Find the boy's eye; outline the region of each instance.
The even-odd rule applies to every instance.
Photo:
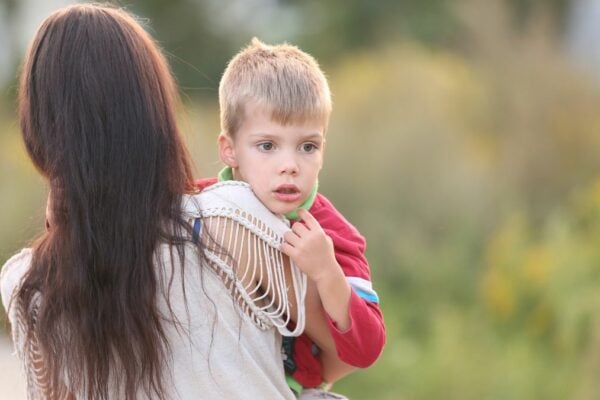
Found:
[[[273,143],[269,142],[262,142],[264,143],[259,143],[258,146],[259,150],[264,151],[270,151],[272,150],[274,146]]]
[[[300,147],[302,152],[309,153],[311,153],[318,149],[317,145],[316,145],[313,143],[303,143]]]

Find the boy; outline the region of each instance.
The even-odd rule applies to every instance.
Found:
[[[313,58],[295,47],[287,45],[268,46],[255,39],[229,62],[220,83],[219,92],[221,131],[218,141],[220,159],[228,166],[218,175],[220,180],[234,179],[247,182],[266,207],[275,214],[284,215],[292,222],[292,230],[285,235],[282,249],[308,277],[306,333],[297,338],[284,338],[284,348],[287,357],[284,363],[291,388],[299,394],[306,388],[304,399],[328,382],[333,382],[357,367],[364,368],[372,364],[381,353],[385,340],[385,329],[377,295],[371,288],[369,267],[364,254],[365,240],[317,189],[318,174],[322,166],[325,143],[324,135],[331,110],[331,98],[326,78]],[[198,181],[198,187],[202,189],[218,181],[214,178]],[[319,397],[328,395],[319,391]]]

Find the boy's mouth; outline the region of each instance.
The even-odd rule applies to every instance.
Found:
[[[288,184],[284,184],[277,187],[274,192],[276,198],[281,201],[288,202],[296,202],[301,197],[301,193],[299,188],[295,185]]]
[[[288,184],[285,184],[278,187],[277,187],[275,191],[278,193],[285,194],[291,194],[296,193],[300,191],[297,186]]]

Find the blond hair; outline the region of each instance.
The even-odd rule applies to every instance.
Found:
[[[219,94],[221,129],[223,133],[233,137],[243,122],[245,115],[245,105],[251,101],[269,108],[273,120],[284,125],[307,121],[321,121],[326,128],[331,110],[331,96],[327,81],[317,62],[312,56],[289,44],[268,45],[253,37],[250,44],[231,59],[220,81]]]

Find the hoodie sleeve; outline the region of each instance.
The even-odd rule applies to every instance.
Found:
[[[327,317],[329,328],[335,342],[338,355],[342,361],[359,368],[365,368],[374,363],[382,352],[386,339],[386,335],[383,315],[379,306],[379,298],[371,283],[371,275],[369,265],[365,255],[366,243],[364,238],[335,208],[330,201],[319,193],[310,211],[333,241],[336,259],[341,267],[352,290],[349,308],[351,324],[350,328],[344,331],[340,331],[333,320]]]

